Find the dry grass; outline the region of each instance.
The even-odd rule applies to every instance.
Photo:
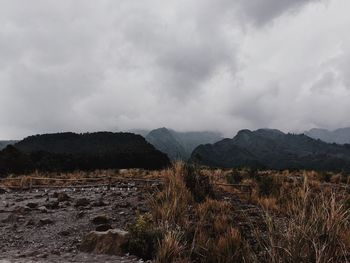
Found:
[[[26,175],[15,176],[10,176],[0,181],[0,185],[11,188],[29,188],[30,185],[35,186],[70,186],[82,184],[91,184],[95,183],[98,184],[108,183],[109,178],[112,178],[113,180],[124,179],[161,179],[163,171],[152,171],[136,169],[127,169],[115,170],[111,169],[109,170],[83,171],[78,171],[63,173],[47,172],[49,173],[36,172]],[[43,178],[41,179],[34,179],[36,178]]]
[[[186,186],[185,179],[188,174],[188,168],[182,163],[175,163],[172,168],[164,171],[163,175],[166,179],[166,184],[163,190],[151,198],[151,212],[157,225],[163,226],[164,238],[159,241],[159,246],[156,258],[156,262],[192,262],[193,260],[197,262],[242,262],[247,251],[245,242],[241,236],[240,231],[234,226],[233,217],[234,210],[230,203],[209,198],[201,203],[197,203]]]
[[[189,209],[189,205],[193,202],[191,194],[187,188],[183,180],[184,164],[180,162],[176,162],[173,167],[163,171],[162,177],[166,179],[166,184],[163,190],[157,193],[150,198],[151,211],[155,221],[162,224],[179,225],[184,226],[184,227],[188,225],[190,212]]]
[[[73,179],[88,178],[81,183],[93,182],[92,178],[106,178],[129,178],[162,179],[165,183],[162,189],[150,195],[150,214],[139,217],[133,229],[136,234],[135,247],[140,250],[150,245],[152,253],[141,250],[142,254],[151,255],[157,263],[168,262],[242,262],[301,263],[349,262],[350,240],[350,198],[349,191],[350,177],[343,174],[322,173],[301,171],[258,171],[246,169],[214,169],[202,168],[192,173],[196,187],[189,189],[188,180],[189,169],[184,163],[176,162],[171,168],[160,171],[145,171],[137,169],[65,173],[33,174],[21,176],[16,180],[9,179],[0,183],[6,186],[30,186],[30,177],[39,177]],[[251,197],[244,196],[242,189],[225,186],[216,187],[216,190],[229,192],[251,204],[261,207],[265,213],[265,223],[263,219],[261,224],[266,225],[267,229],[257,228],[257,240],[260,245],[260,250],[258,254],[247,246],[243,230],[234,222],[235,208],[229,202],[217,200],[213,197],[196,200],[194,191],[201,190],[196,183],[209,180],[200,180],[202,175],[210,178],[209,183],[238,183],[251,186],[253,190]],[[65,182],[51,179],[46,181],[32,181],[33,184],[48,185],[72,185],[71,181]]]
[[[178,262],[185,262],[186,252],[187,245],[185,240],[184,237],[184,233],[177,229],[173,229],[175,230],[170,230],[166,231],[166,233],[164,237],[159,243],[158,251],[155,262],[159,263]]]
[[[198,262],[242,262],[248,259],[246,252],[245,243],[238,229],[234,226],[233,217],[233,208],[228,202],[208,199],[197,207],[197,214],[199,217],[194,239],[194,252]]]
[[[336,198],[334,194],[328,196],[322,193],[313,195],[305,182],[304,187],[300,188],[298,193],[293,196],[289,203],[288,208],[287,215],[283,220],[274,218],[271,214],[267,214],[266,221],[268,228],[268,241],[264,244],[268,257],[268,262],[289,262],[287,263],[312,262],[322,263],[331,262],[348,262],[347,259],[350,250],[349,243],[349,238],[343,234],[349,232],[350,212],[340,203],[336,202]]]

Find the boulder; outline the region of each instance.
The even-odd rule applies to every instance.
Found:
[[[96,225],[108,224],[110,221],[110,219],[105,215],[100,215],[98,216],[97,216],[92,219],[92,223]]]
[[[112,227],[110,224],[100,224],[102,225],[98,225],[95,229],[96,231],[101,232],[107,231],[113,228]]]
[[[80,246],[80,251],[89,253],[104,254],[123,256],[126,247],[129,240],[129,233],[125,231],[118,229],[113,229],[103,232],[92,231],[84,238]]]

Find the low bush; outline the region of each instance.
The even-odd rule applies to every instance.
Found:
[[[158,245],[161,239],[162,240],[164,235],[162,229],[156,226],[150,214],[145,214],[137,217],[135,223],[129,225],[128,229],[130,234],[130,239],[127,247],[127,251],[134,255],[138,256],[146,260],[153,259],[156,255],[158,249]]]
[[[196,202],[203,202],[207,197],[213,198],[214,196],[214,192],[212,184],[211,184],[209,176],[202,174],[198,166],[192,165],[186,165],[184,171],[183,170],[184,181],[187,187],[191,193],[193,197]]]
[[[279,191],[282,185],[276,177],[268,176],[269,175],[266,175],[262,176],[258,176],[256,181],[258,186],[258,190],[259,196],[267,197],[271,197],[272,196],[276,197],[279,195]]]
[[[230,184],[240,184],[243,179],[242,175],[237,171],[234,171],[230,173],[226,176],[226,181]]]

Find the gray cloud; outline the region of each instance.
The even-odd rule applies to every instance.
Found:
[[[313,2],[319,2],[322,0],[263,0],[265,1],[257,0],[240,0],[239,3],[240,11],[244,13],[242,14],[257,25],[263,25],[268,22],[277,17],[288,12],[295,12],[309,4]]]
[[[181,130],[218,130],[230,136],[240,128],[274,127],[286,130],[301,131],[310,127],[334,127],[350,125],[347,119],[350,81],[350,38],[346,33],[350,24],[345,11],[349,5],[345,0],[331,0],[325,5],[316,0],[252,0],[246,1],[212,0],[148,1],[124,0],[117,1],[67,0],[58,1],[46,0],[21,1],[17,0],[0,0],[0,138],[18,138],[34,133],[65,131],[123,130],[133,128],[150,128],[165,126]]]

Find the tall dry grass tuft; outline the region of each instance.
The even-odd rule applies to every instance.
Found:
[[[175,162],[173,167],[163,171],[163,176],[166,180],[165,186],[163,190],[159,192],[154,194],[150,199],[151,212],[155,221],[161,224],[165,224],[185,226],[188,224],[190,212],[189,211],[189,205],[193,202],[192,197],[183,180],[184,163],[180,162]]]
[[[196,261],[201,262],[245,262],[248,258],[246,251],[245,243],[239,231],[234,227],[232,207],[230,203],[226,202],[208,199],[197,207],[197,215],[199,218],[194,238],[194,249],[193,251]]]
[[[184,238],[184,233],[178,229],[167,230],[164,238],[160,241],[159,242],[158,251],[155,262],[157,263],[180,262],[185,262],[187,248],[185,239]]]
[[[304,186],[300,188],[298,192],[292,196],[288,206],[286,216],[283,220],[279,220],[267,214],[266,221],[268,228],[268,239],[264,244],[268,257],[267,261],[272,263],[283,262],[293,263],[314,262],[318,263],[335,262],[348,262],[350,249],[348,239],[344,236],[344,232],[349,234],[350,212],[342,203],[337,202],[334,194],[328,195],[322,193],[312,194],[305,180]]]

